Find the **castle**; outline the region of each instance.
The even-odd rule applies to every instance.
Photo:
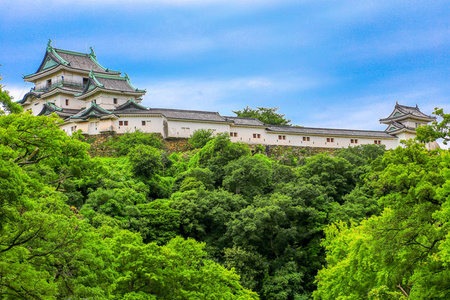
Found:
[[[189,138],[194,131],[201,129],[210,129],[216,132],[229,132],[231,141],[252,144],[339,148],[364,144],[374,144],[385,145],[386,149],[392,149],[400,145],[400,140],[414,138],[415,128],[435,120],[435,117],[422,113],[417,106],[413,107],[396,104],[391,114],[386,118],[380,119],[381,123],[389,125],[384,131],[336,129],[269,125],[253,118],[223,116],[216,112],[155,108],[147,108],[140,104],[146,91],[133,87],[127,74],[105,68],[99,63],[93,50],[88,54],[53,48],[50,40],[41,64],[35,73],[23,77],[25,81],[36,84],[19,102],[26,111],[30,111],[35,115],[48,115],[54,113],[64,121],[60,126],[69,135],[78,130],[87,135],[114,133],[119,134],[139,130],[144,132],[161,134],[163,138]]]

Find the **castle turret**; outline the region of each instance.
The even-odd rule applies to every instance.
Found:
[[[52,110],[56,110],[62,115],[72,115],[90,106],[91,102],[98,104],[107,109],[112,109],[127,102],[131,98],[139,103],[146,91],[132,87],[128,74],[123,78],[120,71],[114,71],[104,67],[99,63],[92,47],[90,53],[82,53],[54,48],[49,39],[44,57],[36,72],[23,77],[26,82],[31,82],[36,85],[18,102],[27,110],[31,110],[34,115],[46,114]]]
[[[425,125],[432,121],[436,120],[436,117],[424,114],[420,110],[417,105],[414,107],[409,106],[401,105],[396,102],[395,108],[390,115],[386,118],[380,119],[380,123],[389,125],[388,126],[385,131],[390,134],[397,136],[400,140],[414,138],[416,135],[415,129],[420,126]]]

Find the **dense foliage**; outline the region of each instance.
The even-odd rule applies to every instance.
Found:
[[[291,119],[286,119],[284,114],[277,113],[278,107],[269,108],[263,107],[258,107],[254,109],[247,106],[246,108],[237,111],[233,111],[238,117],[242,117],[257,118],[262,122],[266,124],[277,125],[290,125]]]
[[[450,154],[443,150],[428,152],[421,144],[406,143],[404,147],[389,151],[377,145],[364,145],[306,158],[281,159],[263,155],[243,144],[231,142],[225,134],[213,136],[206,132],[198,132],[191,141],[194,150],[169,154],[156,136],[138,132],[116,137],[105,144],[117,154],[112,157],[88,157],[88,146],[77,133],[71,137],[59,130],[57,117],[37,117],[18,112],[0,115],[0,299],[311,299],[448,299],[450,294],[450,232]]]

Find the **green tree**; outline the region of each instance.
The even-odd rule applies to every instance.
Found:
[[[269,188],[271,184],[270,180],[272,173],[271,165],[269,161],[258,156],[245,156],[230,162],[224,167],[225,175],[223,181],[223,187],[229,191],[237,194],[241,194],[248,198],[252,198],[257,195],[263,194],[264,190]]]
[[[139,145],[144,145],[153,147],[158,149],[162,149],[162,143],[160,138],[158,138],[156,134],[150,133],[145,133],[139,130],[132,132],[128,132],[123,135],[110,140],[108,143],[109,147],[110,147],[116,151],[117,155],[121,156],[126,155],[131,151],[131,149]]]
[[[213,187],[214,182],[213,181],[214,175],[211,170],[204,168],[191,168],[186,171],[179,174],[178,175],[175,180],[173,187],[173,191],[178,191],[183,184],[187,179],[193,179],[202,183],[205,188],[209,190],[213,189],[214,185]]]
[[[213,139],[214,135],[214,130],[210,129],[201,129],[194,131],[194,132],[188,141],[189,145],[193,148],[200,148],[204,147],[207,143],[208,142]]]
[[[339,157],[332,157],[328,154],[319,154],[308,159],[305,165],[299,168],[299,177],[304,179],[313,184],[323,186],[328,196],[332,197],[337,202],[342,203],[342,197],[351,191],[355,187],[358,177],[354,172],[354,168],[346,159]]]
[[[367,176],[366,186],[373,191],[382,210],[381,214],[351,225],[341,222],[329,226],[326,231],[327,237],[323,244],[327,254],[327,265],[317,276],[318,288],[314,295],[315,299],[335,299],[342,295],[346,295],[348,299],[361,299],[371,295],[372,299],[389,299],[398,299],[402,297],[410,299],[448,299],[450,276],[445,258],[446,245],[448,245],[449,227],[446,209],[450,198],[449,179],[450,156],[447,151],[429,152],[410,141],[405,148],[398,148],[385,154],[377,169]]]
[[[181,234],[185,237],[193,238],[199,241],[206,242],[208,253],[214,257],[221,259],[223,255],[223,249],[232,245],[230,239],[225,236],[227,228],[226,224],[235,218],[240,211],[248,205],[248,202],[241,196],[219,189],[208,191],[201,189],[174,193],[171,198],[172,202],[170,206],[180,212],[181,224]]]
[[[139,215],[135,222],[136,222],[136,229],[139,231],[143,238],[145,243],[154,242],[160,245],[165,244],[170,240],[178,235],[179,235],[179,229],[181,220],[180,217],[180,211],[172,208],[170,200],[164,199],[157,199],[151,202],[143,204],[138,204],[137,207],[139,211]]]
[[[2,115],[6,113],[19,113],[23,111],[23,110],[22,106],[12,101],[12,97],[10,96],[8,91],[3,89],[3,85],[0,83],[0,115]],[[0,81],[2,80],[1,74],[0,76]]]
[[[104,266],[109,264],[111,257],[107,247],[96,235],[93,229],[73,210],[64,203],[64,195],[57,191],[59,185],[48,181],[49,177],[56,176],[60,182],[79,173],[76,164],[85,158],[89,159],[86,152],[87,146],[60,131],[54,117],[36,117],[23,113],[0,116],[0,173],[0,185],[2,189],[0,212],[0,293],[1,297],[31,299],[88,298],[107,299],[111,289],[113,270]]]
[[[216,299],[258,299],[256,294],[243,288],[239,283],[239,277],[234,273],[206,258],[206,253],[203,249],[204,245],[191,239],[185,240],[179,237],[172,240],[166,245],[161,247],[153,243],[149,244],[143,244],[139,236],[126,231],[115,232],[112,237],[106,239],[116,256],[115,265],[119,275],[115,281],[114,299],[203,299],[207,298]]]
[[[238,117],[242,117],[257,118],[262,122],[266,124],[277,125],[290,125],[291,120],[285,118],[285,115],[277,113],[279,107],[268,108],[262,107],[257,107],[257,109],[254,109],[247,106],[244,110],[233,111]]]
[[[243,156],[250,156],[251,152],[248,145],[244,144],[231,142],[227,134],[218,134],[214,139],[210,141],[197,153],[189,160],[189,167],[192,168],[197,167],[210,169],[214,175],[213,180],[216,187],[221,187],[224,174],[224,170],[223,169],[230,161],[238,159]]]
[[[307,201],[316,202],[316,200],[303,195],[297,198],[292,198],[286,195],[275,193],[268,196],[259,196],[255,198],[253,203],[239,212],[235,219],[230,221],[227,225],[227,236],[232,239],[234,247],[230,250],[226,250],[227,265],[235,267],[238,274],[242,274],[247,287],[251,287],[266,299],[294,299],[298,297],[307,297],[314,288],[314,277],[323,262],[320,256],[320,241],[322,228],[326,222],[326,213],[306,205]],[[256,258],[261,261],[254,267],[248,263],[253,263]],[[316,195],[321,198],[321,194]]]
[[[447,143],[450,139],[450,114],[444,113],[443,109],[435,108],[433,114],[440,118],[441,120],[436,119],[431,125],[424,125],[416,128],[416,134],[417,132],[416,140],[427,143],[435,141],[438,139],[442,138],[445,145],[447,145]]]
[[[128,156],[131,166],[132,170],[136,176],[140,176],[149,179],[159,172],[163,168],[161,157],[161,151],[151,146],[145,145],[138,145],[130,150],[127,156]]]

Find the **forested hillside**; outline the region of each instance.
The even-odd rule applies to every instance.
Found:
[[[105,146],[110,148],[115,157],[90,157],[87,151],[90,145],[78,134],[69,137],[57,127],[58,119],[21,113],[8,101],[7,106],[12,113],[0,115],[0,299],[322,299],[448,299],[450,288],[448,264],[450,260],[449,230],[450,156],[446,150],[428,152],[420,144],[408,143],[402,148],[387,152],[379,145],[367,145],[338,150],[334,155],[320,154],[307,158],[293,157],[289,160],[280,160],[250,150],[246,144],[233,143],[224,135],[212,136],[211,132],[200,131],[192,136],[190,151],[168,154],[161,140],[152,135],[137,132],[110,139]]]

